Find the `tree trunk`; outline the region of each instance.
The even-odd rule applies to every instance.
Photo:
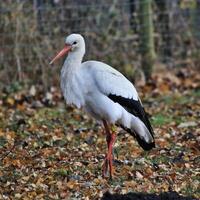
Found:
[[[150,78],[152,73],[155,60],[156,57],[154,45],[154,37],[153,33],[154,33],[153,21],[152,4],[152,0],[141,0],[140,3],[140,41],[141,47],[142,63],[141,61],[142,66],[146,79],[148,79]]]

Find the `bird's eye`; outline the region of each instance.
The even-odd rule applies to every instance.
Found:
[[[74,43],[73,41],[73,45],[76,45],[77,44],[76,40]]]

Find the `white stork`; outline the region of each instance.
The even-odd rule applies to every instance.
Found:
[[[67,104],[72,104],[79,108],[83,108],[87,112],[96,119],[102,122],[105,128],[106,138],[108,147],[108,151],[103,164],[103,178],[107,173],[109,169],[110,179],[113,175],[112,160],[112,147],[115,141],[116,135],[110,127],[114,125],[120,126],[135,137],[141,147],[145,150],[149,150],[155,146],[153,130],[134,86],[128,79],[119,72],[110,66],[102,62],[94,61],[87,61],[82,63],[82,60],[85,53],[85,42],[83,37],[79,34],[70,34],[65,41],[65,46],[50,63],[51,64],[60,57],[67,55],[61,71],[61,89]]]

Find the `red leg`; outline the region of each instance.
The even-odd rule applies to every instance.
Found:
[[[103,122],[105,129],[106,134],[106,138],[108,149],[108,151],[105,158],[103,166],[103,177],[105,177],[107,173],[108,169],[109,166],[110,178],[112,179],[113,172],[112,159],[113,158],[112,153],[112,148],[116,138],[116,135],[113,133],[111,133],[108,125],[106,121],[103,121]]]

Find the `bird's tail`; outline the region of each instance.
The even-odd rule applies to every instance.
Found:
[[[131,117],[131,121],[129,126],[127,126],[121,125],[121,127],[133,136],[135,137],[139,145],[145,150],[149,150],[155,147],[155,143],[153,135],[153,129],[151,127],[149,120],[147,119],[149,123],[147,127],[139,118],[132,115]]]
[[[136,138],[140,146],[145,150],[149,150],[155,147],[154,136],[154,132],[147,115],[144,109],[140,100],[141,99],[136,100],[123,97],[115,95],[109,95],[108,97],[113,101],[118,104],[121,105],[122,111],[122,116],[119,117],[118,124],[119,124],[128,132]]]

